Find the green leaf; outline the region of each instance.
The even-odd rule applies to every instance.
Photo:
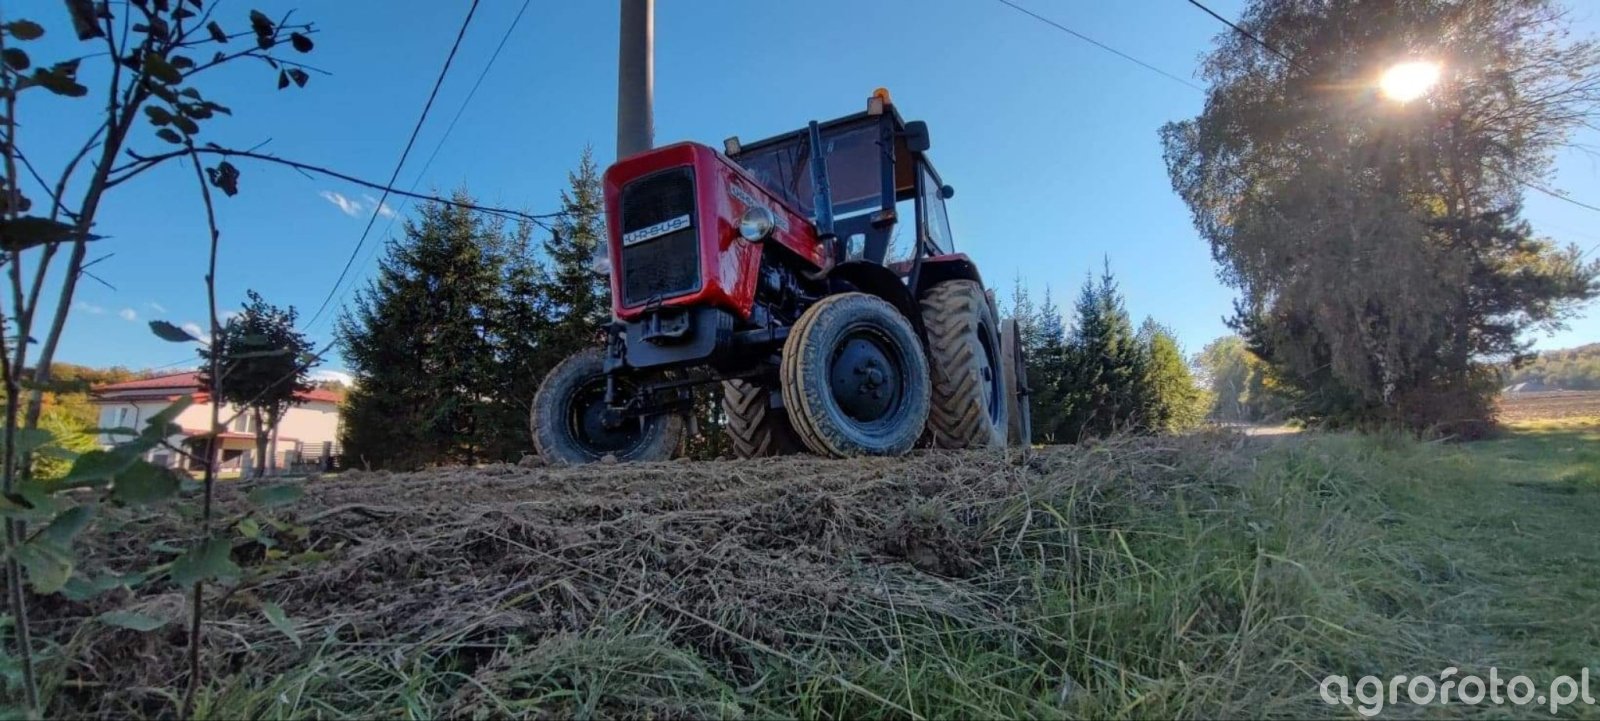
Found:
[[[128,468],[138,459],[139,451],[129,452],[119,447],[110,451],[96,449],[84,452],[73,464],[68,474],[59,481],[59,487],[66,488],[103,485]]]
[[[249,17],[253,31],[258,35],[271,35],[275,29],[275,25],[265,14],[258,10],[250,10]]]
[[[301,641],[295,626],[278,605],[272,602],[264,602],[261,608],[264,616],[274,628],[278,630],[293,641],[297,647],[301,647]]]
[[[60,591],[62,595],[70,600],[81,602],[89,600],[105,592],[119,588],[129,588],[136,586],[144,580],[143,574],[135,573],[124,575],[109,573],[96,579],[75,574],[66,582]]]
[[[33,216],[24,216],[13,219],[0,220],[0,249],[10,252],[15,252],[43,244],[64,242],[70,239],[75,229],[73,225],[52,219]]]
[[[239,170],[228,161],[224,161],[214,168],[208,168],[207,172],[210,182],[230,197],[236,195],[238,191]]]
[[[173,561],[169,573],[172,581],[179,586],[186,588],[194,584],[211,580],[238,577],[242,571],[231,559],[231,544],[227,539],[213,538],[191,548],[182,556]]]
[[[55,440],[54,436],[49,430],[40,428],[31,429],[19,427],[16,431],[16,454],[19,458],[24,454],[35,451],[49,444]]]
[[[133,505],[148,504],[169,498],[177,494],[180,484],[179,479],[170,469],[159,467],[141,460],[125,471],[117,475],[113,483],[111,497],[118,502]]]
[[[162,126],[172,123],[173,117],[169,111],[162,107],[154,105],[146,105],[144,111],[153,125]]]
[[[139,435],[149,438],[160,440],[175,434],[170,430],[177,417],[194,403],[194,397],[190,395],[184,395],[147,419],[145,431]]]
[[[167,624],[168,620],[128,611],[113,611],[99,614],[98,620],[109,625],[129,629],[140,632],[148,632],[158,629]]]
[[[7,33],[18,40],[29,41],[37,39],[45,33],[43,27],[36,23],[25,19],[20,19],[4,24]]]
[[[73,560],[68,550],[52,543],[36,539],[15,549],[13,556],[24,568],[29,581],[37,592],[44,594],[54,593],[62,588],[70,578],[73,567]]]
[[[188,135],[193,135],[199,132],[199,127],[196,121],[181,115],[171,117],[173,125],[183,132]]]
[[[180,84],[184,78],[178,69],[168,62],[162,54],[150,52],[144,56],[144,70],[151,77],[161,82],[171,85]]]
[[[29,79],[29,84],[44,87],[53,93],[67,97],[81,97],[87,94],[87,88],[77,82],[75,76],[79,60],[73,60],[57,64],[50,69],[36,68],[33,74]]]
[[[291,44],[295,50],[301,53],[310,53],[314,47],[313,41],[305,35],[299,32],[292,32],[290,36]]]
[[[213,21],[207,24],[206,28],[213,40],[218,43],[226,43],[228,39],[226,34],[217,22]]]
[[[185,330],[169,322],[161,320],[154,320],[149,322],[150,329],[157,337],[170,342],[195,342],[199,339]]]
[[[31,61],[26,53],[20,49],[16,48],[5,48],[2,52],[4,63],[14,70],[19,71],[28,69],[31,65]]]
[[[162,128],[156,132],[157,137],[174,144],[183,144],[183,138],[175,131],[169,128]]]
[[[252,540],[258,540],[260,537],[260,525],[255,519],[247,517],[240,520],[236,526],[241,535]]]
[[[36,540],[43,540],[66,549],[74,539],[92,520],[94,508],[92,505],[79,505],[70,508],[57,515],[38,535]]]
[[[255,488],[249,492],[248,497],[252,503],[263,508],[283,505],[294,502],[302,497],[304,492],[302,486],[295,484],[276,484]]]

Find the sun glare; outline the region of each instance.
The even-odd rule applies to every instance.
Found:
[[[1395,65],[1384,72],[1379,82],[1380,90],[1386,97],[1399,102],[1408,102],[1424,95],[1429,92],[1439,79],[1440,67],[1438,63],[1421,61],[1409,61]]]

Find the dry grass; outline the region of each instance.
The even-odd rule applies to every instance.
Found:
[[[1128,440],[1021,455],[923,453],[907,459],[820,460],[812,458],[535,469],[506,466],[400,475],[353,473],[309,483],[307,497],[287,510],[274,553],[326,555],[275,579],[221,593],[211,605],[208,658],[218,680],[201,704],[209,717],[457,717],[650,715],[671,717],[1324,716],[1315,683],[1323,675],[1403,666],[1438,669],[1455,636],[1418,622],[1455,590],[1420,571],[1444,563],[1425,536],[1391,541],[1402,518],[1387,496],[1415,491],[1415,477],[1438,467],[1439,448],[1331,437],[1258,440],[1219,434],[1186,438]],[[130,607],[181,614],[163,583],[86,604],[44,603],[48,635],[62,645],[53,665],[54,714],[103,717],[170,715],[182,680],[178,624],[147,634],[84,623],[99,611]],[[153,543],[185,537],[183,518],[164,513],[101,524],[91,541],[93,567],[124,570],[149,561]],[[289,612],[298,642],[263,619],[257,600],[273,600]],[[260,544],[239,542],[233,557],[247,567],[271,560]],[[235,509],[244,487],[227,484],[222,504]]]

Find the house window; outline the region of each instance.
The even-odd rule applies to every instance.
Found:
[[[119,409],[117,416],[117,420],[115,424],[118,427],[126,427],[128,423],[129,408],[124,407]]]
[[[251,432],[250,428],[251,414],[245,413],[238,416],[234,421],[233,426],[233,431],[241,433],[246,433]]]

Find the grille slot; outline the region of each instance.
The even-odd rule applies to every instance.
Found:
[[[621,227],[624,235],[664,223],[686,215],[690,217],[690,226],[638,241],[622,248],[620,260],[624,306],[634,306],[654,300],[661,300],[694,291],[700,286],[698,229],[695,221],[694,180],[692,168],[684,167],[656,173],[634,181],[623,189],[621,201]]]

